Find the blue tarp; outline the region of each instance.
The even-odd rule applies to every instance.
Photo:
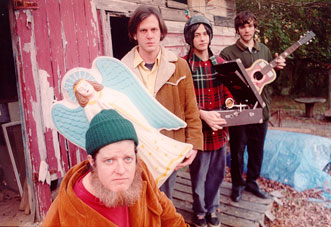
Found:
[[[326,172],[330,171],[331,163],[331,139],[323,137],[300,133],[291,132],[276,130],[268,130],[265,141],[263,163],[261,171],[261,177],[283,183],[292,187],[298,191],[303,191],[309,189],[320,189],[324,192],[320,195],[325,199],[320,200],[311,198],[311,201],[323,203],[327,207],[331,208],[331,176]],[[244,152],[244,172],[247,172],[247,151]],[[229,167],[231,167],[230,158],[230,153],[227,158],[227,163]]]
[[[314,188],[331,189],[331,176],[323,170],[331,160],[331,139],[313,135],[275,130],[268,130],[264,148],[264,157],[261,172],[262,177],[280,182],[289,185],[299,191]]]

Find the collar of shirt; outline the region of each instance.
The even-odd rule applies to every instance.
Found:
[[[247,46],[240,41],[240,39],[238,39],[236,43],[237,46],[243,51],[247,50],[248,48]],[[260,51],[260,47],[259,42],[258,43],[255,39],[254,41],[254,45],[253,49],[257,50],[255,51]]]
[[[218,64],[217,59],[215,55],[211,55],[207,61],[203,61],[192,51],[191,51],[188,56],[188,60],[189,66],[190,66],[193,73],[198,69],[196,68],[205,67],[211,67],[211,65],[213,65]]]
[[[138,47],[135,51],[134,60],[133,64],[134,68],[138,67],[139,65],[147,70],[149,70],[146,66],[145,68],[145,63],[141,56],[140,55],[138,51]],[[154,67],[156,65],[158,67],[160,61],[161,55],[161,47],[160,50],[158,54],[156,60],[155,58],[155,63]]]
[[[213,66],[214,65],[219,64],[218,60],[217,62],[217,58],[210,50],[209,53],[209,58],[206,62],[210,60]],[[200,61],[204,62],[195,54],[194,55],[194,50],[193,48],[191,49],[190,50],[188,55],[188,60],[193,60],[193,56],[195,56],[194,60],[196,61]],[[185,57],[186,59],[187,57],[187,56]]]

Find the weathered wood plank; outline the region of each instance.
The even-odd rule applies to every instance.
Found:
[[[236,38],[233,36],[220,36],[218,35],[214,37],[212,41],[211,46],[228,46],[234,44],[236,42]]]
[[[139,3],[135,2],[122,1],[116,0],[108,1],[110,0],[95,0],[95,5],[97,9],[102,9],[108,11],[117,12],[121,12],[125,13],[132,12],[139,6]]]
[[[172,46],[170,47],[166,47],[167,49],[174,53],[178,56],[184,56],[186,54],[186,50],[185,47],[180,47],[182,46],[176,47],[177,46]]]
[[[61,51],[59,45],[54,45],[54,43],[61,39],[59,32],[53,32],[53,29],[58,29],[59,26],[56,26],[53,22],[59,18],[59,14],[58,10],[53,10],[59,7],[57,1],[50,1],[49,3],[53,9],[45,7],[45,3],[41,1],[40,5],[41,9],[35,12],[34,17],[34,33],[36,45],[36,62],[38,62],[39,80],[36,84],[40,93],[40,99],[42,120],[40,122],[41,125],[42,123],[44,138],[38,137],[39,141],[45,140],[45,148],[40,150],[41,152],[43,149],[46,154],[45,160],[48,165],[48,170],[51,175],[51,179],[56,179],[63,176],[65,170],[62,165],[60,165],[62,157],[60,152],[59,143],[57,132],[52,129],[50,109],[46,108],[52,105],[54,97],[60,97],[60,93],[58,89],[54,90],[54,87],[58,86],[58,82],[54,77],[56,78],[56,67],[53,67],[58,63],[56,58],[53,62],[49,60],[53,54],[57,54],[57,51]],[[45,26],[49,22],[52,28]],[[54,40],[55,40],[51,42],[48,40]]]
[[[187,20],[187,18],[185,16],[185,10],[179,9],[181,10],[167,8],[161,7],[161,13],[164,20],[173,21],[179,21],[186,22]]]
[[[80,67],[90,67],[89,51],[89,47],[88,34],[86,26],[86,19],[89,19],[90,17],[87,18],[84,12],[85,12],[85,7],[84,2],[85,1],[81,0],[79,1],[73,1],[73,6],[74,26],[75,27],[71,28],[75,30],[75,36],[77,44],[77,50],[79,54],[77,57],[78,57],[78,63]]]
[[[226,196],[221,194],[220,197],[220,201],[222,204],[226,204],[239,208],[243,208],[248,210],[253,209],[257,212],[262,214],[266,212],[269,208],[269,206],[265,204],[254,203],[253,201],[245,201],[244,198],[243,198],[238,202],[233,202],[229,196]],[[245,197],[244,195],[248,193],[244,191],[242,197]]]
[[[47,18],[47,22],[43,20],[41,26],[45,29],[46,35],[48,32],[48,37],[37,37],[37,46],[39,46],[39,42],[42,43],[46,43],[45,40],[49,40],[49,47],[50,55],[46,56],[40,56],[40,60],[38,60],[38,65],[40,64],[41,68],[47,71],[50,77],[53,81],[52,83],[54,96],[50,98],[49,102],[53,101],[53,97],[57,100],[61,100],[61,90],[60,92],[61,77],[64,73],[64,62],[63,45],[61,27],[59,23],[61,19],[59,7],[60,7],[58,0],[47,1],[47,8],[42,1],[40,7],[46,10]],[[52,145],[46,147],[52,147],[53,145],[56,152],[54,156],[49,155],[48,158],[57,158],[53,162],[57,164],[55,166],[50,165],[50,169],[51,175],[56,169],[58,178],[60,178],[69,168],[68,158],[65,146],[65,138],[60,134],[57,138],[57,133],[52,128],[53,134],[53,138]],[[48,70],[46,64],[51,64],[51,70]],[[38,47],[38,56],[39,54],[39,49],[43,49]],[[62,166],[63,166],[63,169],[57,169]],[[50,118],[50,113],[46,115]],[[57,165],[60,161],[61,165]],[[49,26],[45,26],[46,23]],[[49,60],[51,57],[52,61]]]
[[[74,12],[75,19],[77,28],[76,35],[77,42],[79,55],[77,56],[79,60],[79,66],[81,67],[90,68],[94,59],[98,56],[98,46],[96,42],[98,34],[96,27],[96,18],[93,14],[90,3],[90,0],[75,0],[73,4]],[[77,163],[81,162],[82,160],[86,159],[87,155],[85,151],[79,148],[79,152],[77,154]]]
[[[235,37],[236,31],[235,33],[235,29],[230,27],[215,26],[213,27],[214,35],[215,36],[222,36],[231,37]]]
[[[184,37],[181,32],[181,34],[175,33],[177,34],[172,33],[168,33],[168,34],[165,39],[161,42],[162,45],[168,49],[173,52],[178,56],[182,57],[182,56],[186,55],[188,49],[188,45],[185,42]]]
[[[219,209],[221,213],[228,215],[237,217],[241,219],[245,219],[257,222],[262,221],[264,220],[263,215],[260,215],[259,212],[254,212],[256,211],[246,209],[239,207],[234,207],[230,205],[224,204],[222,204]]]
[[[222,225],[223,226],[259,226],[259,223],[264,223],[265,213],[271,210],[273,200],[271,199],[264,200],[256,197],[250,193],[245,191],[243,192],[242,199],[238,202],[234,202],[230,199],[232,184],[228,182],[223,182],[220,189],[220,205],[219,209]],[[173,195],[173,201],[176,208],[178,212],[182,214],[187,222],[191,224],[193,217],[192,203],[193,203],[190,175],[188,172],[178,172],[176,182],[175,189]]]
[[[248,210],[254,209],[256,212],[264,214],[266,210],[268,210],[271,202],[271,205],[273,201],[272,199],[268,200],[261,199],[256,197],[245,191],[243,192],[242,199],[240,202],[233,202],[230,198],[231,192],[231,188],[229,188],[223,187],[223,183],[220,190],[220,199],[221,203]],[[194,202],[191,195],[192,191],[191,186],[186,185],[182,184],[177,181],[176,186],[174,192],[174,197],[180,199],[186,200],[190,202]],[[226,183],[228,182],[223,182]]]
[[[242,219],[239,215],[235,216],[231,215],[231,213],[223,213],[222,210],[219,214],[222,225],[223,226],[249,226],[247,227],[254,226],[258,226],[259,220],[251,220],[243,218]],[[180,200],[174,197],[173,202],[177,211],[178,212],[183,215],[184,218],[187,223],[192,224],[193,222],[193,218],[192,203],[188,203],[187,201]],[[234,210],[232,207],[232,211]],[[257,219],[259,218],[254,218]]]
[[[108,16],[104,9],[100,10],[99,9],[100,15],[100,20],[102,28],[101,30],[103,39],[102,45],[103,53],[106,56],[113,56],[113,48],[111,40],[110,22],[109,15]]]
[[[61,76],[61,80],[66,72],[75,67],[79,66],[78,57],[79,54],[78,49],[75,30],[75,21],[74,16],[72,12],[74,11],[72,1],[65,1],[60,4],[61,23],[62,25],[61,33],[62,37],[63,49],[63,72],[64,72]],[[69,151],[69,167],[71,167],[77,163],[77,158],[73,151],[76,149],[76,146],[71,143],[67,140]]]
[[[89,60],[90,64],[96,57],[101,55],[101,41],[99,36],[100,34],[98,23],[98,20],[97,11],[95,7],[94,1],[89,0],[85,0],[85,6],[86,28],[88,37],[89,47]],[[91,66],[92,65],[88,66],[91,67]]]
[[[184,172],[180,172],[180,170],[177,175],[176,182],[178,182],[185,185],[191,186],[191,182],[189,173]]]
[[[138,0],[140,1],[134,0],[129,0],[131,1],[135,1],[139,3],[148,4],[152,4],[161,6],[165,6],[166,5],[166,1],[169,1],[167,0]]]
[[[209,0],[206,4],[206,9],[208,12],[208,14],[215,15],[223,16],[226,17],[227,15],[227,6],[225,2],[225,0]]]
[[[179,209],[189,213],[192,214],[193,210],[192,212],[192,201],[189,201],[183,200],[180,198],[174,197],[173,200],[174,206],[175,204],[176,209]]]
[[[23,109],[22,109],[24,117],[23,130],[25,136],[23,141],[25,150],[25,154],[27,158],[27,166],[29,178],[29,189],[33,190],[35,197],[31,198],[32,210],[32,214],[45,214],[50,203],[50,190],[47,184],[42,183],[38,181],[32,181],[36,176],[38,180],[40,168],[40,164],[42,160],[46,161],[46,153],[45,140],[42,122],[42,113],[39,88],[39,78],[38,69],[36,63],[36,48],[34,15],[28,10],[16,11],[14,19],[12,16],[11,23],[15,23],[15,32],[12,37],[15,37],[15,47],[13,47],[18,77],[18,82],[20,90],[19,100],[22,105]],[[39,141],[35,138],[40,138],[40,141]]]
[[[232,18],[221,16],[214,16],[214,21],[215,25],[221,26],[224,27],[234,27],[234,19]]]
[[[186,44],[183,34],[184,33],[168,33],[164,40],[162,41],[162,45],[167,46],[185,46]]]
[[[183,34],[183,32],[185,24],[186,21],[175,21],[165,20],[166,25],[168,29],[168,33],[174,33],[174,34],[178,33]]]
[[[259,225],[259,223],[257,222],[251,221],[244,219],[240,219],[236,217],[231,216],[221,213],[220,214],[219,213],[222,226],[225,225],[233,227],[258,227]]]
[[[178,187],[176,187],[177,190],[185,192],[191,192],[191,185],[190,174],[187,172],[178,172],[176,180],[177,184],[178,182]],[[255,196],[248,192],[244,191],[242,198],[245,201],[268,205],[274,200],[271,199],[262,199]],[[220,193],[221,195],[230,196],[232,187],[232,184],[228,182],[222,182]]]
[[[185,11],[188,7],[187,4],[185,4],[183,3],[170,0],[167,0],[166,2],[166,6],[169,8],[180,9],[184,9]]]
[[[178,199],[181,200],[186,201],[192,203],[193,203],[192,193],[191,195],[191,193],[183,192],[175,190],[173,192],[173,197]],[[176,185],[176,189],[177,187],[179,185]]]

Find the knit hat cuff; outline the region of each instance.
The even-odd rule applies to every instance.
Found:
[[[87,153],[91,155],[97,151],[101,148],[109,144],[120,141],[125,140],[133,140],[137,146],[138,144],[138,139],[134,128],[131,122],[119,115],[116,111],[112,110],[103,110],[98,114],[94,117],[90,123],[90,127],[86,133],[86,149]]]

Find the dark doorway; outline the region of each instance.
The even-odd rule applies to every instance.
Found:
[[[113,57],[120,59],[130,50],[136,45],[134,43],[129,41],[128,32],[128,24],[129,18],[125,17],[110,17],[110,24],[113,52]]]
[[[16,80],[13,55],[11,39],[9,20],[8,9],[7,5],[9,1],[0,1],[0,47],[1,51],[0,56],[0,74],[1,72],[0,81],[0,103],[5,103],[17,101],[17,97]]]
[[[17,192],[21,191],[21,187],[24,182],[26,174],[24,152],[24,150],[21,129],[19,104],[18,101],[17,82],[16,78],[15,65],[13,54],[11,34],[10,30],[9,11],[9,0],[0,1],[0,71],[0,199],[1,197],[1,192],[5,190],[9,190]]]

